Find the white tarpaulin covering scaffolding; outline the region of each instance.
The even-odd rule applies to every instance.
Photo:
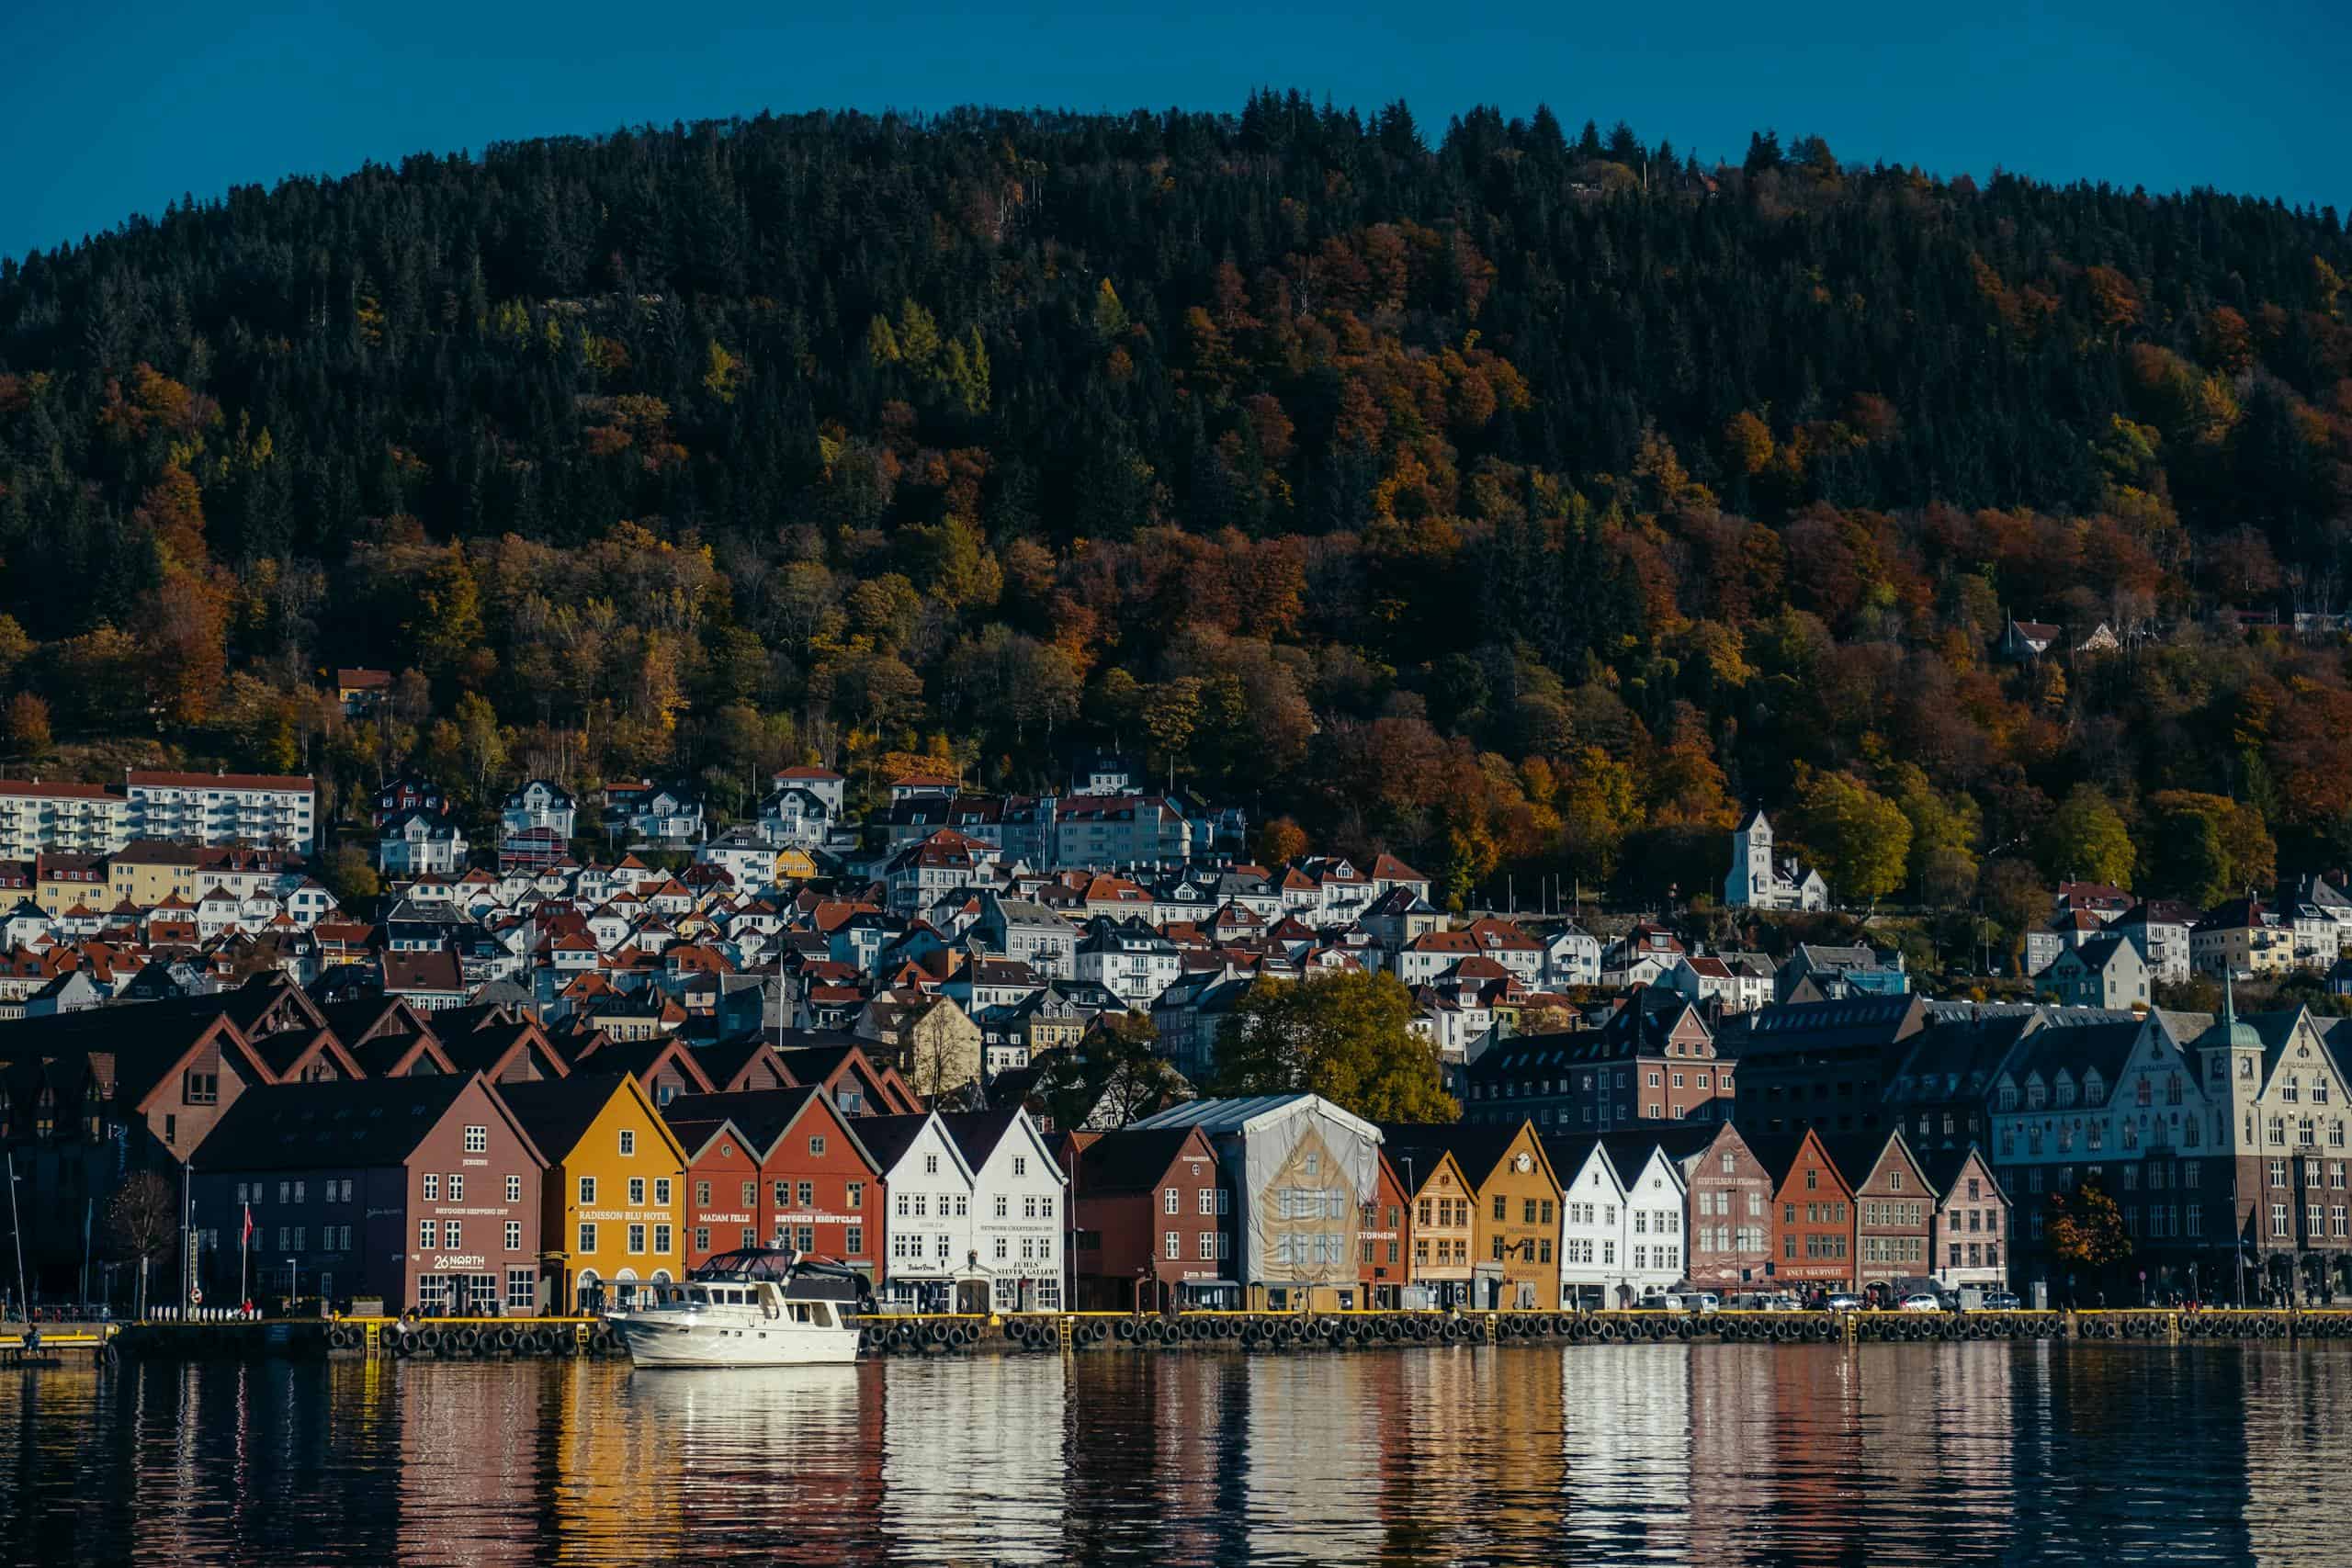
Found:
[[[1377,1188],[1379,1129],[1316,1095],[1293,1095],[1189,1101],[1132,1124],[1136,1129],[1199,1127],[1208,1135],[1220,1161],[1221,1178],[1238,1204],[1238,1270],[1244,1284],[1352,1284],[1358,1270],[1357,1230],[1361,1204],[1373,1201]]]

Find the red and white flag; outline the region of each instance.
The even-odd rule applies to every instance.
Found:
[[[248,1244],[255,1229],[251,1214],[249,1203],[243,1206],[243,1217],[240,1239],[242,1247]]]

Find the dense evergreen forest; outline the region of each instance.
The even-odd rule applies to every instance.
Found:
[[[1662,141],[1481,110],[1436,130],[1268,93],[1236,114],[810,116],[522,142],[188,202],[87,243],[0,265],[0,679],[9,772],[104,775],[134,753],[321,773],[343,807],[393,767],[427,768],[479,806],[520,773],[699,778],[723,812],[748,809],[768,767],[820,758],[866,782],[911,753],[949,761],[978,787],[1036,788],[1081,744],[1121,744],[1180,782],[1251,805],[1268,850],[1393,847],[1463,895],[1510,871],[1572,874],[1635,899],[1716,886],[1738,802],[1773,806],[1846,897],[2010,898],[2046,875],[2098,875],[2204,900],[2352,854],[2352,638],[2291,615],[2352,608],[2352,245],[2332,209],[1844,164],[1820,140],[1757,136],[1741,163],[1703,168]],[[404,672],[383,719],[346,724],[320,687],[338,664]],[[2065,628],[2038,660],[1996,657],[2007,615]],[[2103,623],[2118,649],[2075,650]]]

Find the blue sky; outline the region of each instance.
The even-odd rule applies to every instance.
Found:
[[[1236,108],[1253,84],[1295,86],[1364,109],[1402,96],[1431,134],[1460,108],[1485,101],[1519,115],[1547,100],[1569,125],[1626,118],[1647,139],[1736,159],[1755,127],[1823,135],[1843,158],[1913,162],[1942,175],[2005,167],[2053,180],[2096,178],[2165,190],[2200,184],[2305,204],[2352,207],[2344,151],[2352,3],[2282,0],[2242,12],[2177,0],[1923,6],[1844,1],[1779,6],[1701,0],[1582,15],[1577,6],[1499,0],[1483,6],[1130,4],[764,6],[448,3],[334,6],[258,0],[235,8],[135,0],[5,0],[0,14],[11,135],[0,164],[0,255],[49,246],[228,186],[536,135],[819,107],[939,108],[963,104]]]

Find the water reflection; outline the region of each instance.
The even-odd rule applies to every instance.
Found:
[[[10,1443],[0,1447],[0,1539],[9,1562],[598,1563],[688,1559],[842,1562],[1565,1562],[1865,1564],[1897,1560],[2304,1563],[2338,1560],[2352,1506],[2341,1501],[2329,1458],[2347,1436],[2352,1354],[2326,1348],[1962,1344],[1842,1347],[1620,1347],[1430,1350],[1318,1358],[1036,1356],[741,1372],[637,1372],[607,1364],[288,1363],[52,1371],[0,1377]]]

